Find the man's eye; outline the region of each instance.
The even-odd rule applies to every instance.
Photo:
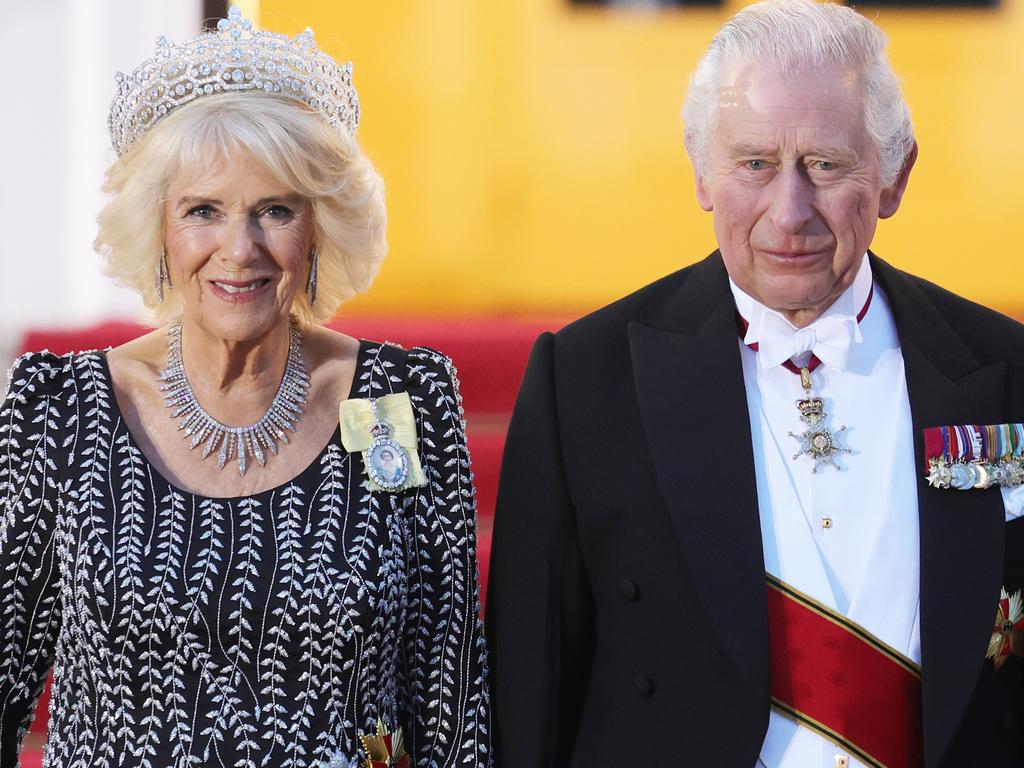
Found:
[[[758,159],[748,160],[745,164],[749,170],[758,171],[766,169],[768,165],[766,161]]]
[[[835,162],[822,160],[812,162],[812,167],[814,170],[829,171],[835,170],[838,166]]]

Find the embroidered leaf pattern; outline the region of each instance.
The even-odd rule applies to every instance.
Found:
[[[358,765],[363,757],[358,735],[373,732],[378,720],[402,729],[414,766],[491,766],[485,651],[479,618],[475,555],[475,505],[457,380],[449,360],[435,351],[363,343],[353,393],[366,398],[407,390],[416,414],[426,486],[395,494],[369,492],[361,455],[348,455],[335,437],[310,467],[284,486],[249,497],[212,500],[171,487],[149,464],[120,417],[103,353],[29,354],[15,363],[0,415],[0,673],[0,761],[13,760],[50,667],[55,668],[49,738],[43,764],[52,768],[230,766],[234,768]]]

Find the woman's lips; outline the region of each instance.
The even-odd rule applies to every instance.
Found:
[[[214,295],[223,300],[234,303],[239,303],[254,300],[260,296],[270,286],[271,282],[269,278],[258,278],[250,281],[224,280],[211,280],[209,284]]]

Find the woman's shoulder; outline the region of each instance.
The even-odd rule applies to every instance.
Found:
[[[423,392],[435,395],[457,405],[460,410],[462,405],[456,368],[451,358],[445,354],[433,348],[425,346],[416,346],[408,350],[408,376],[407,383],[411,390],[415,388]]]
[[[428,346],[416,346],[409,348],[408,353],[411,364],[417,366],[425,368],[434,368],[447,371],[454,368],[454,364],[451,358],[443,352]]]
[[[363,339],[360,343],[362,351],[362,367],[383,374],[394,384],[402,383],[406,389],[412,390],[433,389],[439,386],[450,387],[457,384],[457,376],[454,363],[450,357],[437,349],[424,345],[406,346],[390,341],[376,341]]]
[[[87,358],[101,354],[95,350],[58,354],[45,350],[24,353],[14,360],[7,373],[7,395],[27,400],[42,397],[55,397],[60,395],[63,389],[73,377],[76,364]]]

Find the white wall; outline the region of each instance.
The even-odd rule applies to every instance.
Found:
[[[91,247],[102,199],[99,190],[105,170],[114,157],[105,125],[117,70],[129,71],[152,54],[158,34],[177,42],[200,32],[201,1],[193,0],[0,0],[0,70],[6,73],[0,104],[0,148],[3,172],[0,178],[0,358],[6,357],[26,327],[66,327],[112,318],[139,317],[142,305],[132,292],[115,287],[101,272],[101,261]]]

